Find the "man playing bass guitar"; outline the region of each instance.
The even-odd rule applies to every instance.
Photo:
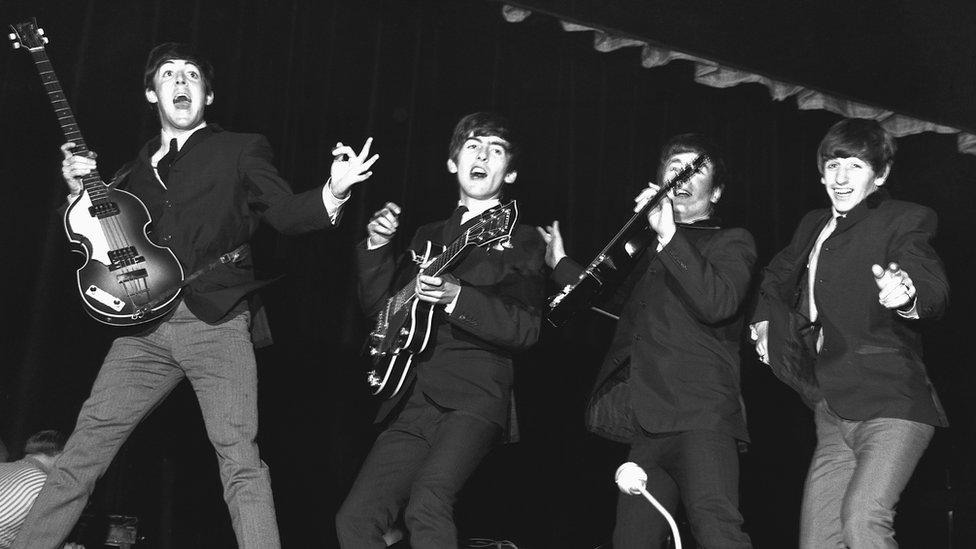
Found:
[[[726,188],[725,166],[713,143],[694,133],[674,136],[662,149],[658,170],[658,181],[669,182],[701,154],[709,159],[698,172],[678,184],[647,214],[650,227],[656,233],[617,292],[624,303],[609,352],[602,363],[587,409],[587,429],[601,436],[631,445],[627,461],[635,462],[648,473],[647,489],[672,513],[683,502],[694,536],[701,548],[750,548],[750,539],[741,529],[742,517],[738,509],[738,466],[737,441],[748,440],[739,386],[739,344],[742,334],[741,307],[746,297],[756,255],[753,238],[745,229],[720,227],[713,211]],[[620,494],[618,501],[612,547],[619,549],[663,547],[669,525],[642,499]],[[567,257],[557,221],[550,227],[539,229],[548,244],[546,259],[559,286],[576,280],[582,269]],[[636,198],[638,211],[659,189],[653,183]]]
[[[419,275],[414,283],[416,299],[436,304],[429,344],[416,358],[402,389],[382,403],[376,421],[393,420],[376,440],[335,520],[342,548],[386,548],[383,538],[403,508],[410,546],[416,549],[448,549],[459,546],[452,512],[457,493],[497,439],[508,419],[513,378],[513,354],[534,345],[539,334],[546,281],[543,241],[530,226],[516,225],[506,243],[470,248],[448,273],[437,276]],[[458,207],[449,219],[421,226],[411,241],[411,250],[423,251],[426,242],[449,244],[500,203],[504,186],[515,182],[519,148],[505,119],[489,113],[476,113],[463,117],[456,125],[449,147],[448,171],[456,175],[459,196]],[[368,314],[379,313],[391,291],[397,292],[418,270],[407,258],[398,277],[390,242],[398,227],[399,206],[389,202],[368,222],[368,238],[358,249],[360,301]]]
[[[139,334],[114,340],[72,433],[38,497],[13,548],[48,549],[59,547],[78,519],[95,484],[135,426],[186,377],[197,395],[209,438],[216,450],[225,497],[240,549],[273,549],[280,546],[268,467],[259,457],[257,445],[257,376],[247,296],[267,282],[256,281],[249,256],[239,248],[248,242],[261,219],[287,235],[333,226],[352,185],[370,177],[369,139],[360,154],[339,143],[332,152],[331,182],[295,195],[273,166],[270,144],[262,135],[228,132],[204,121],[204,110],[214,99],[212,66],[187,44],[163,43],[150,51],[143,76],[146,100],[158,111],[161,135],[149,141],[129,165],[121,184],[145,203],[154,221],[153,241],[174,251],[187,273],[200,273],[185,290],[177,309]],[[82,189],[80,179],[96,168],[94,156],[71,155],[72,142],[64,145],[63,173],[73,201]],[[219,261],[234,249],[237,261]]]

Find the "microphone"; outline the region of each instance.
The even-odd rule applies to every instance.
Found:
[[[633,462],[626,462],[617,468],[615,475],[615,482],[622,493],[630,495],[642,494],[664,517],[668,523],[671,529],[675,545],[675,549],[682,549],[679,531],[677,526],[672,516],[646,489],[646,485],[648,478],[647,474],[640,466]]]
[[[621,492],[630,495],[637,495],[642,493],[646,488],[646,483],[648,478],[646,472],[634,462],[627,462],[618,467],[615,474],[615,480]]]

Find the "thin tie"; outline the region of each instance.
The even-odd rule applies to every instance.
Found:
[[[164,184],[167,183],[169,173],[172,164],[178,151],[178,143],[176,138],[171,138],[169,145],[169,150],[157,163],[157,172],[160,179]]]
[[[816,271],[819,257],[822,245],[825,241],[835,229],[837,224],[837,216],[833,216],[821,232],[810,254],[808,264],[809,311],[811,322],[816,321],[818,314],[814,297],[814,291],[816,278]]]

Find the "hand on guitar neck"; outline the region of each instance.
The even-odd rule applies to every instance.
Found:
[[[656,206],[650,209],[647,213],[647,217],[650,227],[658,236],[660,243],[668,243],[676,232],[675,217],[672,200],[669,196],[664,196]],[[648,183],[648,185],[634,200],[636,204],[633,211],[638,212],[643,208],[645,204],[659,192],[660,187],[652,183]]]
[[[81,193],[83,189],[82,177],[89,175],[97,168],[97,154],[93,151],[88,151],[87,155],[76,155],[72,151],[77,145],[72,142],[68,142],[59,147],[64,156],[62,163],[62,171],[63,177],[68,187],[69,193],[67,199],[69,203],[74,201]]]

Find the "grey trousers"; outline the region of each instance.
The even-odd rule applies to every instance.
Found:
[[[802,506],[799,545],[801,549],[849,548],[853,549],[896,548],[893,525],[896,503],[935,432],[933,426],[902,419],[880,418],[863,421],[848,421],[837,416],[823,400],[815,409],[817,444],[806,480]]]
[[[246,310],[220,325],[211,325],[199,320],[181,303],[171,318],[147,335],[117,338],[108,353],[87,400],[82,406],[75,429],[57,460],[14,545],[14,549],[59,549],[83,510],[96,482],[105,471],[120,447],[140,421],[164,399],[185,376],[190,382],[199,402],[208,435],[216,451],[224,492],[239,546],[243,549],[274,549],[280,546],[268,468],[260,459],[255,439],[257,432],[257,371],[249,330],[250,315]]]

